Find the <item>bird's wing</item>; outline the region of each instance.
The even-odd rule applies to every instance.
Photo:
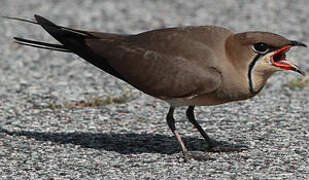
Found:
[[[90,39],[86,40],[86,44],[93,52],[106,60],[110,66],[122,76],[124,80],[146,93],[156,97],[168,98],[187,97],[213,92],[220,87],[221,81],[221,74],[211,65],[216,61],[216,57],[208,47],[201,43],[193,40],[182,35],[182,33],[177,34],[175,28],[173,33],[168,33],[165,37],[160,33],[155,33],[160,37],[151,37],[155,40],[147,42],[148,38],[143,38],[136,36],[131,36],[121,39]],[[166,37],[172,34],[173,37]]]
[[[209,39],[216,36],[211,36],[211,32],[203,33],[212,28],[174,28],[152,31],[136,35],[122,35],[94,32],[90,32],[59,26],[40,16],[35,15],[36,21],[30,21],[22,19],[14,19],[41,25],[48,33],[62,44],[54,44],[20,38],[14,38],[19,43],[25,45],[54,50],[75,53],[90,63],[104,71],[114,76],[127,82],[146,93],[156,97],[168,98],[187,97],[213,92],[220,86],[221,80],[221,74],[212,65],[216,61],[216,57],[208,46],[204,44],[205,40],[201,40],[204,38]],[[202,31],[202,38],[201,32],[197,33],[193,31]]]

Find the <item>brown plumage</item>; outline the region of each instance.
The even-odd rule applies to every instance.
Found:
[[[155,30],[133,35],[123,35],[95,32],[90,32],[72,29],[56,25],[40,16],[35,15],[37,22],[16,18],[10,18],[40,25],[62,44],[53,44],[19,38],[15,38],[16,42],[25,45],[54,50],[74,53],[106,72],[132,85],[145,93],[168,102],[171,106],[167,118],[168,124],[178,141],[185,155],[189,154],[176,129],[173,116],[174,108],[178,106],[188,106],[187,117],[199,131],[208,143],[210,151],[224,151],[241,150],[239,147],[219,145],[216,141],[210,139],[194,118],[193,110],[195,105],[215,105],[250,98],[260,92],[267,80],[273,72],[284,70],[292,70],[304,74],[297,66],[285,60],[285,53],[293,46],[305,46],[305,44],[287,39],[279,35],[266,32],[248,32],[236,34],[222,27],[208,26],[173,28]]]

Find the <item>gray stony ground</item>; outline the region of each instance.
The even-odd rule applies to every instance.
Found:
[[[208,153],[212,160],[202,162],[193,160],[183,164],[179,147],[165,122],[165,117],[168,107],[165,103],[143,94],[130,86],[83,62],[77,56],[18,46],[12,42],[11,36],[27,37],[54,41],[39,26],[0,19],[0,179],[309,179],[309,119],[309,93],[308,88],[292,90],[284,85],[299,76],[291,72],[278,73],[273,77],[260,95],[250,100],[212,107],[199,107],[196,112],[200,123],[214,139],[249,145],[250,149],[239,153]],[[136,33],[156,28],[189,25],[216,25],[223,26],[238,32],[253,30],[272,31],[293,39],[309,42],[309,13],[307,0],[262,0],[258,1],[230,0],[209,1],[201,0],[147,0],[68,0],[62,1],[22,0],[0,0],[0,14],[33,19],[33,14],[40,14],[59,24],[82,29],[121,33]],[[184,109],[179,109],[176,114],[177,125],[189,148],[196,151],[202,151],[206,148],[200,135],[185,118]],[[301,66],[309,74],[309,49],[298,48],[289,53],[289,58]],[[71,108],[63,105],[81,101],[90,101],[97,98],[103,99],[109,105],[97,107],[81,107]],[[123,104],[110,103],[110,98],[125,96],[120,102],[127,102]]]

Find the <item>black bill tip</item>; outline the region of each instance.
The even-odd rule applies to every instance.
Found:
[[[296,46],[308,47],[307,46],[307,45],[301,42],[295,41],[291,41],[289,45]]]
[[[291,67],[291,71],[292,70],[299,73],[304,76],[306,76],[306,73],[299,68],[299,67],[295,65],[295,67]]]
[[[300,73],[301,75],[306,76],[306,73],[304,71],[300,70],[296,70],[296,72]]]

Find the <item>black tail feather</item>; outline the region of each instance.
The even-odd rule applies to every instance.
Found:
[[[62,29],[63,30],[69,31],[82,34],[92,37],[96,37],[86,31],[75,29],[74,29],[67,27],[57,25],[49,21],[48,20],[50,26],[51,25],[52,25]],[[18,21],[25,22],[38,25],[42,25],[34,20],[30,20],[16,17],[7,16],[3,16],[1,17],[6,19]],[[36,18],[40,18],[45,20],[47,19],[40,17],[42,16],[36,15],[35,16]]]
[[[54,44],[43,42],[31,40],[17,37],[14,37],[16,43],[23,45],[28,46],[44,49],[57,51],[66,52],[73,52],[67,49],[62,45],[58,44]]]
[[[26,43],[39,45],[52,47],[62,49],[67,49],[62,45],[58,44],[54,44],[43,42],[31,40],[17,37],[15,37],[13,38],[17,41],[15,42],[21,42]]]
[[[15,17],[5,16],[1,16],[6,19],[20,21],[30,23],[40,25],[38,23],[34,21],[21,18]]]
[[[34,21],[24,19],[20,18],[10,17],[4,17],[4,18],[40,25],[54,38],[62,44],[56,44],[48,43],[26,39],[16,37],[14,38],[16,43],[28,46],[45,49],[58,51],[65,52],[71,52],[76,54],[95,66],[104,71],[120,79],[125,80],[120,73],[113,68],[103,56],[95,53],[91,49],[87,44],[87,39],[101,39],[90,32],[79,30],[73,29],[65,27],[59,26],[39,15],[35,15],[36,22]]]
[[[46,19],[45,18],[35,14],[35,18],[40,25],[53,37],[62,44],[63,44],[63,46],[84,59],[88,62],[92,64],[102,70],[120,79],[124,80],[124,79],[121,74],[114,69],[108,62],[104,57],[93,52],[89,47],[86,42],[87,39],[89,39],[93,38],[98,39],[99,38],[87,32],[79,31],[74,30],[76,29],[71,29],[63,28]]]

